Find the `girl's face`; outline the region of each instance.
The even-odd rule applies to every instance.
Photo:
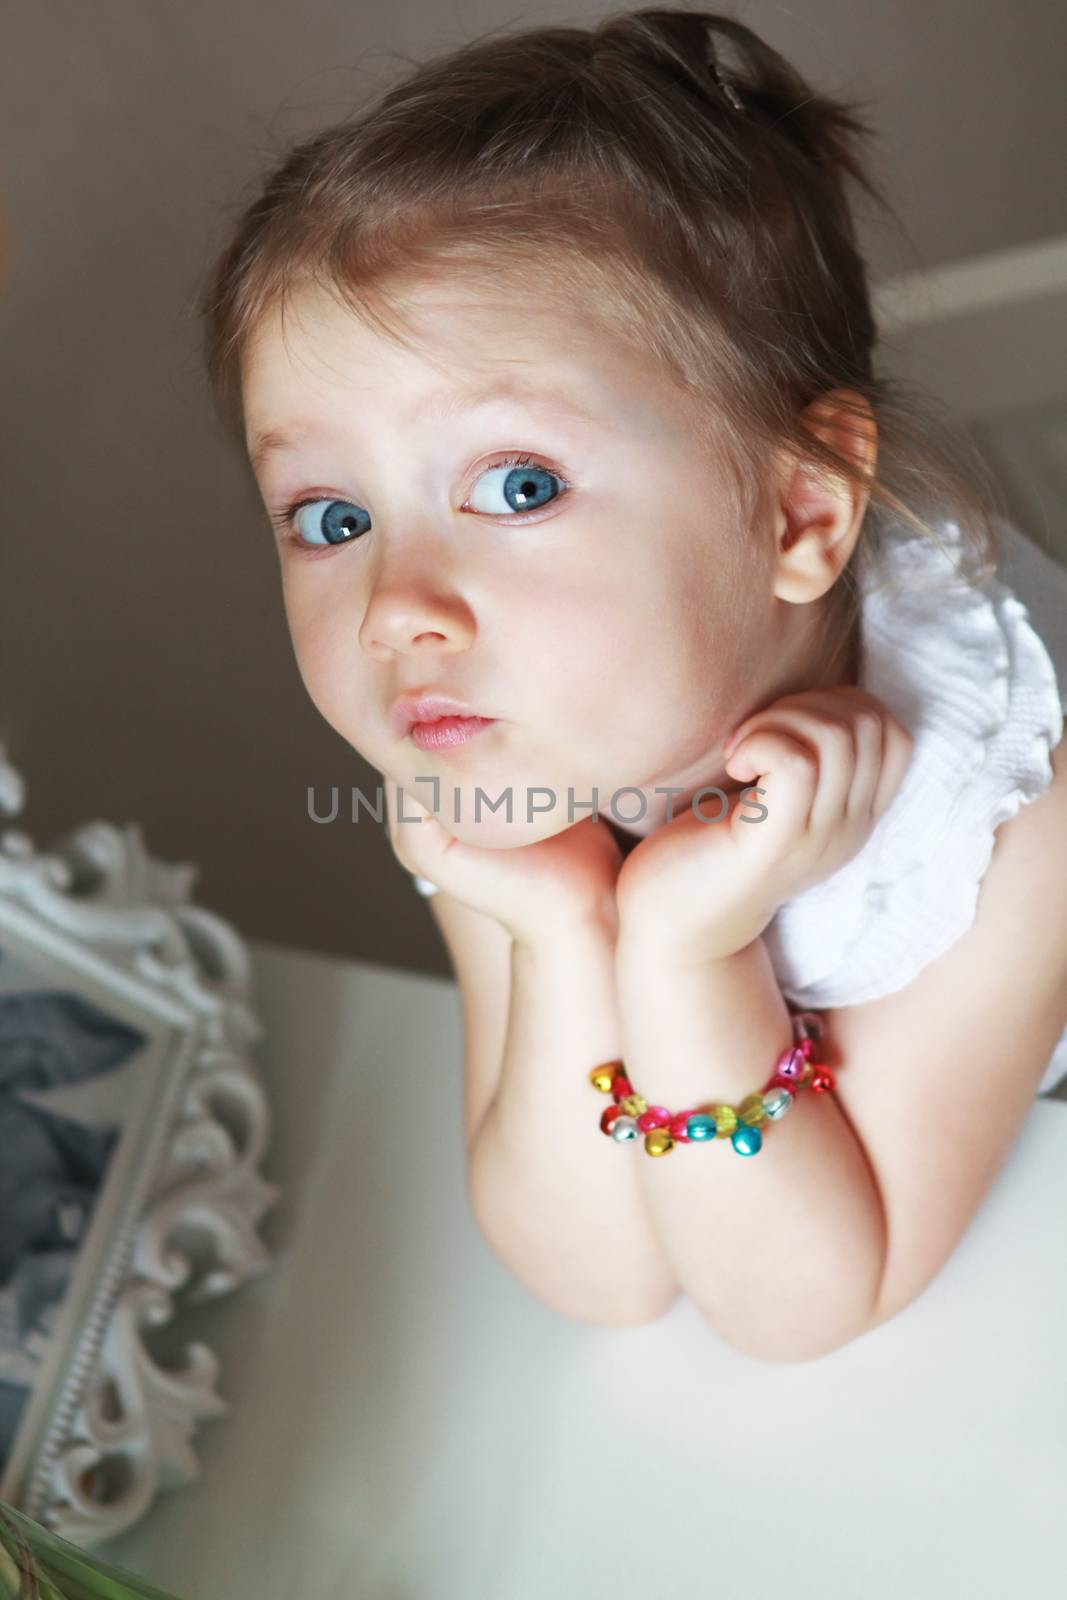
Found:
[[[485,846],[521,845],[548,838],[597,810],[640,835],[672,813],[656,786],[677,787],[673,815],[703,783],[737,790],[722,768],[720,744],[749,710],[773,667],[786,610],[773,595],[773,542],[732,524],[724,485],[695,444],[685,396],[622,344],[593,331],[588,319],[475,297],[453,285],[420,290],[407,304],[418,315],[418,355],[411,355],[313,286],[294,294],[284,319],[265,317],[245,355],[243,389],[248,445],[266,508],[276,520],[285,607],[302,681],[325,720],[372,765],[431,810],[454,837]],[[464,744],[420,749],[390,714],[397,696],[434,693],[456,697],[493,722]]]

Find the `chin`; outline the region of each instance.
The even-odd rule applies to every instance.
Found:
[[[474,821],[473,806],[470,815],[457,822],[451,819],[443,807],[438,819],[447,833],[460,842],[482,849],[515,849],[541,842],[563,832],[574,824],[567,823],[565,810],[559,817],[554,812],[534,817],[528,821],[516,813],[510,823],[503,811],[494,814],[483,808],[480,818]],[[580,814],[575,816],[575,823],[580,819]]]
[[[442,782],[438,820],[451,835],[462,842],[487,849],[513,849],[544,841],[562,833],[591,813],[574,803],[572,817],[568,817],[568,789],[566,783],[559,784],[518,781],[513,782],[477,780],[452,787]],[[585,792],[574,788],[571,793],[580,794]],[[492,809],[491,802],[498,802],[497,809]]]
[[[581,803],[592,796],[592,788],[587,783],[528,776],[517,777],[481,772],[454,773],[438,772],[436,789],[425,777],[420,781],[395,779],[424,806],[433,807],[438,823],[456,840],[477,847],[491,849],[514,849],[556,837],[592,814],[592,806]],[[434,769],[427,763],[421,770],[427,774]]]

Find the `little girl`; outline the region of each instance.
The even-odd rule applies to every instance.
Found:
[[[762,1361],[806,1361],[844,1345],[913,1302],[951,1254],[1012,1146],[1032,1099],[1067,1073],[1067,783],[1060,684],[1067,682],[1067,573],[987,508],[995,492],[957,442],[874,370],[875,323],[845,187],[851,179],[877,199],[854,148],[865,127],[847,106],[819,95],[751,30],[727,16],[657,8],[485,39],[414,72],[371,108],[292,150],[242,217],[203,295],[208,364],[221,414],[247,452],[275,529],[294,653],[311,699],[334,729],[384,776],[392,848],[432,904],[460,985],[464,1017],[466,1142],[471,1209],[491,1248],[534,1294],[566,1316],[615,1325],[656,1318],[683,1291],[723,1339]]]

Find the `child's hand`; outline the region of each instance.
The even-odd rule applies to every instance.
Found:
[[[616,886],[620,928],[677,960],[701,962],[718,959],[745,947],[763,931],[781,904],[836,872],[860,850],[898,788],[911,755],[913,737],[884,704],[856,686],[844,685],[786,696],[744,720],[725,743],[726,771],[733,780],[758,784],[760,792],[730,797],[730,809],[718,821],[700,819],[690,807],[640,843],[624,861]],[[713,793],[697,803],[702,817],[716,819],[725,802]]]
[[[406,788],[403,797],[403,820],[398,820],[397,784],[386,777],[385,782],[390,839],[399,862],[407,871],[420,874],[470,907],[496,918],[517,940],[528,942],[548,937],[562,925],[601,920],[613,931],[618,927],[614,889],[623,854],[607,823],[590,815],[549,839],[511,849],[480,848],[455,839]]]

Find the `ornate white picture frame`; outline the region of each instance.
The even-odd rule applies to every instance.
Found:
[[[0,834],[0,1497],[86,1549],[123,1531],[142,1515],[158,1490],[191,1481],[199,1471],[191,1440],[200,1419],[224,1414],[216,1358],[203,1342],[188,1345],[181,1369],[159,1365],[146,1348],[146,1331],[180,1317],[182,1307],[227,1293],[270,1264],[256,1225],[280,1192],[257,1171],[269,1141],[269,1108],[249,1049],[262,1030],[250,1006],[250,967],[245,947],[231,926],[188,900],[196,868],[151,860],[136,826],[93,821],[38,854],[26,833],[7,825]],[[25,785],[0,748],[0,820],[22,810]]]

